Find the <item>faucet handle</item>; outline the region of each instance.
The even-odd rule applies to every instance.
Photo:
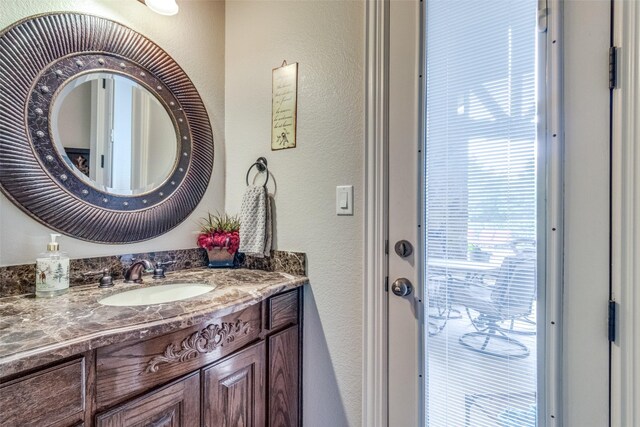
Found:
[[[113,281],[112,277],[108,268],[104,268],[97,271],[88,272],[81,274],[85,277],[96,276],[102,274],[99,283],[99,288],[107,288],[113,286]]]
[[[124,274],[125,283],[143,283],[142,276],[143,272],[153,272],[154,270],[153,264],[147,259],[133,259],[132,263],[126,270]]]
[[[166,277],[165,274],[165,266],[170,265],[175,263],[175,260],[171,261],[166,261],[162,262],[160,261],[156,262],[153,276],[153,279],[161,279]]]
[[[177,263],[176,262],[175,260],[172,260],[168,261],[160,261],[156,262],[156,266],[159,267],[165,266],[173,264]]]

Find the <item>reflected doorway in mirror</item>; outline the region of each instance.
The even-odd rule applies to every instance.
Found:
[[[52,101],[50,125],[54,144],[59,152],[75,174],[96,189],[119,195],[138,195],[148,193],[161,186],[175,170],[178,154],[179,142],[173,120],[164,105],[142,82],[115,72],[103,70],[95,72],[83,73],[68,79],[60,88]],[[88,149],[88,156],[75,152],[79,149]],[[73,151],[74,158],[68,155]]]

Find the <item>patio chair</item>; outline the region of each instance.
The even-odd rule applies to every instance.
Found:
[[[490,288],[479,286],[473,283],[457,284],[452,293],[452,297],[455,302],[466,307],[471,322],[477,331],[466,333],[459,338],[459,342],[468,349],[489,355],[500,357],[522,358],[529,356],[529,349],[520,341],[511,337],[500,324],[506,321],[524,318],[531,314],[536,294],[536,260],[534,254],[525,251],[504,259],[498,272],[495,285]]]
[[[512,319],[501,326],[502,331],[510,334],[527,335],[536,335],[537,331],[536,325],[535,314],[530,312],[528,315],[517,319]],[[535,257],[536,251],[536,243],[535,239],[520,238],[513,240],[510,244],[514,253],[525,256]]]

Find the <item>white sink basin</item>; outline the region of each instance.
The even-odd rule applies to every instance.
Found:
[[[211,285],[190,283],[175,283],[143,288],[134,289],[109,296],[98,301],[101,304],[109,306],[135,306],[148,305],[172,302],[186,299],[201,295],[214,290],[216,287]]]

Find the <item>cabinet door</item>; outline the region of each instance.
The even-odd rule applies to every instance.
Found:
[[[172,383],[160,389],[146,394],[141,397],[123,404],[96,417],[96,427],[200,427],[200,377],[198,372]]]
[[[204,426],[209,427],[263,427],[265,423],[265,345],[262,341],[204,370],[203,399],[203,410]]]
[[[300,425],[299,414],[299,389],[300,383],[299,372],[299,331],[298,326],[293,326],[269,337],[269,376],[268,380],[269,388],[269,427],[295,427]]]

